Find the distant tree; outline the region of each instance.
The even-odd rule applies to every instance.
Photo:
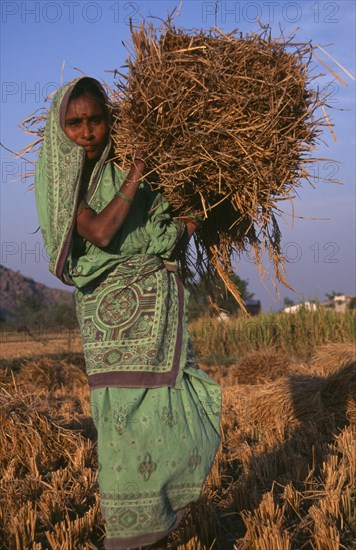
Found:
[[[77,326],[77,321],[75,311],[74,300],[73,304],[62,302],[49,307],[43,303],[43,296],[39,293],[28,293],[24,292],[17,297],[17,304],[14,313],[15,318],[17,323],[28,328],[42,326],[57,325],[62,327],[71,328]]]
[[[16,302],[17,302],[14,314],[17,322],[24,326],[34,324],[39,322],[42,318],[43,314],[46,310],[44,309],[42,300],[42,296],[38,293],[31,294],[27,292],[22,292],[17,298]]]
[[[212,313],[213,309],[209,297],[209,289],[214,297],[218,308],[232,315],[236,314],[239,309],[239,306],[234,298],[231,294],[225,287],[224,283],[220,279],[210,282],[208,291],[206,282],[201,280],[195,286],[191,293],[188,305],[188,318],[190,321],[208,313]],[[239,290],[244,301],[253,298],[254,294],[248,291],[248,281],[242,279],[233,272],[230,276],[231,281],[234,283]]]
[[[77,317],[76,316],[74,304],[60,303],[54,307],[51,315],[52,319],[52,323],[57,324],[64,327],[73,328],[78,325]]]
[[[351,298],[349,305],[349,309],[356,309],[356,297],[354,296],[355,297]]]
[[[288,297],[284,297],[283,302],[283,303],[285,307],[289,307],[294,305],[294,301],[292,300]]]

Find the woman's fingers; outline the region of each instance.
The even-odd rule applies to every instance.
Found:
[[[134,155],[134,161],[138,160],[139,161],[145,162],[145,155],[142,149],[136,149]]]

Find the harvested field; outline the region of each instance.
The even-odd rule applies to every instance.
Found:
[[[79,330],[67,329],[60,332],[40,333],[36,331],[32,332],[18,332],[14,330],[6,330],[1,332],[0,337],[0,359],[10,359],[62,353],[71,353],[82,352],[82,347],[81,336]]]
[[[207,371],[220,381],[224,387],[223,442],[200,501],[191,505],[180,527],[170,538],[169,547],[181,550],[229,549],[234,550],[351,549],[355,543],[356,514],[354,509],[356,460],[355,434],[356,422],[356,367],[351,354],[351,342],[333,346],[334,355],[325,369],[320,358],[330,351],[330,344],[317,350],[310,362],[302,362],[294,356],[276,353],[276,349],[249,352],[235,365],[206,367]],[[90,415],[89,392],[85,377],[83,357],[79,352],[23,359],[2,360],[0,364],[0,541],[7,550],[25,550],[65,549],[86,550],[103,547],[104,526],[101,514],[96,479],[96,434]],[[246,380],[242,385],[240,367]]]
[[[190,324],[190,330],[195,347],[201,362],[207,364],[236,364],[250,352],[266,350],[266,354],[277,353],[279,357],[272,360],[274,371],[277,365],[287,358],[289,362],[292,357],[303,362],[309,361],[321,346],[330,345],[317,353],[324,357],[321,362],[329,372],[334,364],[336,368],[342,365],[343,358],[347,361],[353,357],[350,350],[355,349],[356,331],[356,317],[355,310],[348,310],[343,314],[319,309],[315,311],[301,310],[297,314],[274,313],[265,313],[252,317],[231,317],[230,321],[217,323],[213,318],[200,318]],[[331,356],[330,351],[335,348],[335,353]],[[319,355],[314,360],[316,367]],[[261,355],[258,362],[262,361]]]

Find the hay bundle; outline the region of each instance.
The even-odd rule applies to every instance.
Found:
[[[274,381],[294,372],[298,371],[298,366],[292,363],[290,356],[280,350],[271,348],[255,351],[249,353],[238,361],[237,364],[229,367],[227,379],[227,383],[232,385],[237,384],[252,385],[256,385]]]
[[[318,374],[327,375],[332,373],[338,370],[344,366],[356,360],[356,345],[352,342],[343,342],[341,343],[332,343],[326,344],[317,349],[313,356],[311,366],[314,372]]]
[[[303,375],[305,376],[289,376],[278,381],[265,384],[259,388],[256,386],[256,392],[251,395],[251,402],[249,406],[249,413],[252,420],[267,429],[272,428],[279,424],[295,428],[311,420],[317,421],[323,416],[324,412],[323,403],[321,397],[321,393],[325,383],[325,379],[321,377]]]
[[[266,429],[270,429],[281,423],[285,426],[296,428],[310,422],[318,423],[331,416],[339,424],[355,422],[356,380],[356,362],[350,362],[326,377],[313,375],[299,374],[288,375],[287,377],[255,387],[249,391],[245,386],[240,398],[243,404],[242,408],[246,413],[251,421]]]
[[[313,113],[322,102],[317,92],[309,88],[311,78],[308,68],[312,51],[310,44],[293,44],[272,39],[268,31],[244,36],[233,33],[226,35],[218,30],[190,34],[167,23],[159,30],[141,24],[139,29],[131,29],[133,50],[128,62],[128,74],[117,83],[118,91],[114,99],[120,108],[113,135],[117,160],[121,167],[127,168],[134,143],[147,152],[148,178],[162,191],[171,203],[177,216],[198,213],[206,220],[194,237],[198,256],[192,261],[199,274],[219,275],[240,303],[240,296],[228,277],[232,270],[232,256],[252,247],[256,263],[261,266],[261,250],[267,250],[278,280],[285,283],[280,242],[281,236],[276,217],[280,213],[279,202],[293,197],[302,177],[311,177],[303,164],[314,147],[324,122],[314,118]]]

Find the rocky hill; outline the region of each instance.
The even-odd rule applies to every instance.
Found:
[[[18,315],[19,306],[19,302],[25,299],[27,303],[37,304],[37,309],[39,306],[44,310],[49,310],[55,306],[65,304],[69,306],[73,306],[73,297],[72,292],[58,289],[52,289],[30,278],[23,275],[18,271],[14,271],[5,267],[0,264],[0,316],[4,321],[15,320]]]

